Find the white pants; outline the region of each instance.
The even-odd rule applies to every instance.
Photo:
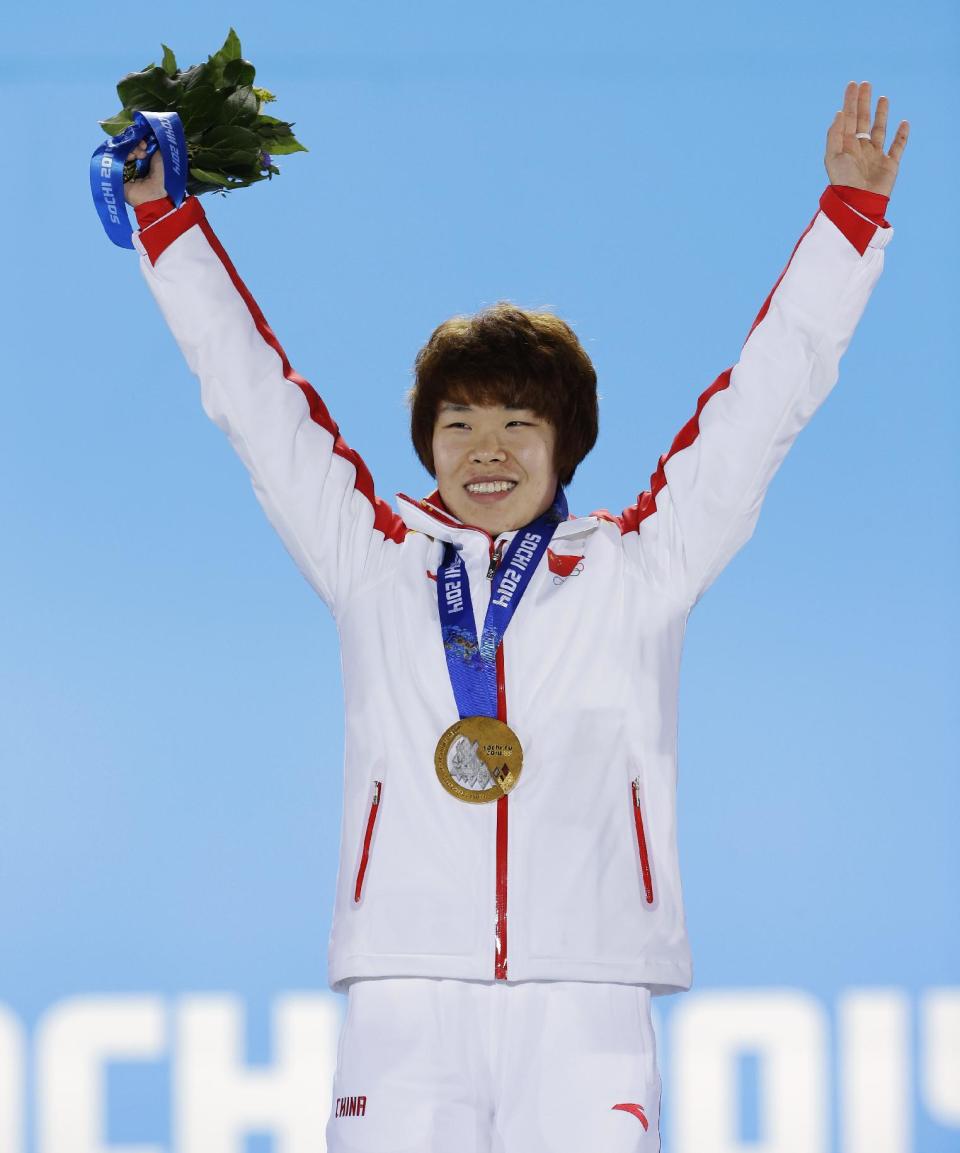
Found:
[[[331,1115],[326,1129],[328,1153],[658,1153],[660,1088],[648,988],[635,985],[556,981],[508,983],[407,977],[359,979],[350,985],[338,1049]]]

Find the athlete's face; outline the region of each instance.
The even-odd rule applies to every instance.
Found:
[[[440,405],[432,443],[438,489],[446,507],[464,523],[483,528],[492,535],[523,527],[549,508],[555,498],[558,476],[554,461],[556,434],[552,424],[531,410],[483,405],[464,405],[445,402]]]

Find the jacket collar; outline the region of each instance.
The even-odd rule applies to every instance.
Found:
[[[397,493],[398,506],[401,517],[409,529],[420,532],[434,539],[452,543],[459,546],[481,541],[486,545],[494,540],[486,530],[465,524],[455,517],[444,508],[437,490],[421,500]],[[554,533],[554,539],[593,531],[597,527],[598,519],[594,516],[582,517],[572,517],[558,525]],[[514,535],[512,531],[499,535],[508,539]]]

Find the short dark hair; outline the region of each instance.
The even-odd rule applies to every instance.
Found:
[[[555,465],[561,484],[569,484],[579,463],[593,447],[598,431],[597,377],[592,363],[569,324],[552,313],[525,310],[503,300],[473,315],[457,315],[439,325],[415,357],[415,380],[409,394],[412,440],[419,459],[432,476],[436,476],[431,442],[441,403],[496,405],[531,409],[554,426],[556,433]]]

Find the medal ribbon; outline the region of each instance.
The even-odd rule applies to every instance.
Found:
[[[477,716],[497,717],[496,652],[515,611],[559,524],[568,518],[568,510],[563,488],[559,486],[554,504],[540,517],[517,531],[494,576],[482,633],[478,640],[468,577],[461,552],[448,543],[437,575],[437,588],[442,637],[449,675],[460,717]]]
[[[187,148],[180,118],[176,112],[157,113],[136,111],[131,125],[96,149],[91,159],[90,179],[94,203],[109,238],[118,246],[133,249],[132,232],[123,191],[123,167],[129,153],[143,139],[147,138],[147,156],[137,161],[136,168],[138,178],[147,175],[153,154],[159,149],[163,160],[165,191],[177,208],[185,198],[188,170]]]

